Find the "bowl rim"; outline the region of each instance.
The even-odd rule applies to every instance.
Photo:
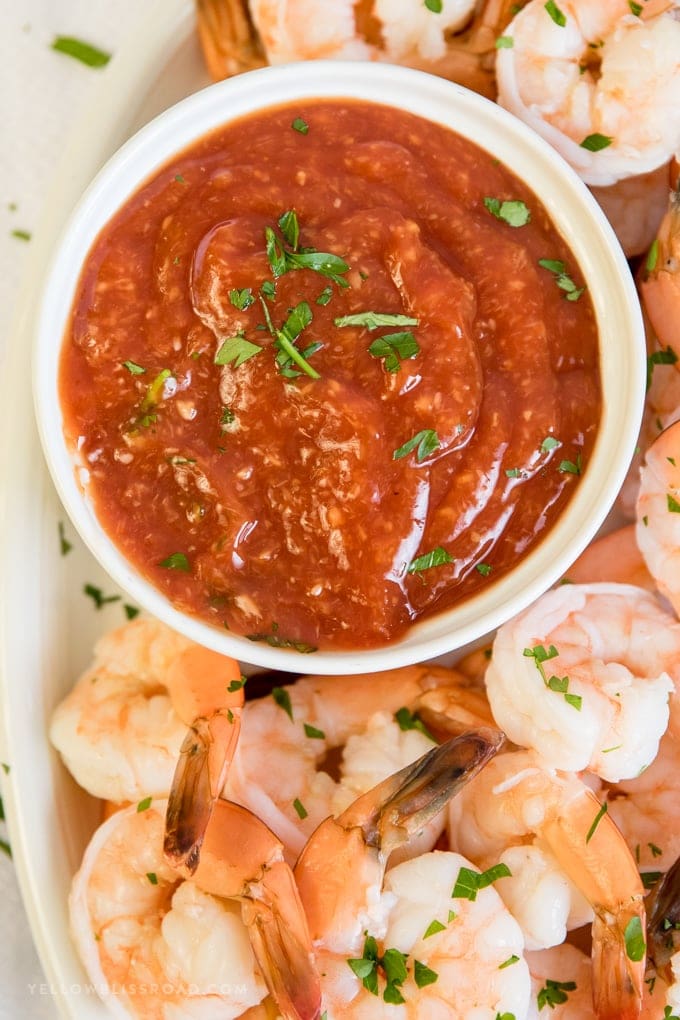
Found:
[[[72,212],[55,247],[41,292],[33,350],[32,375],[36,421],[47,465],[67,514],[96,559],[121,588],[153,615],[200,644],[257,666],[292,672],[339,674],[387,670],[439,656],[479,640],[532,602],[560,578],[602,525],[623,481],[636,444],[644,399],[645,349],[642,316],[630,270],[612,229],[587,187],[556,151],[522,122],[495,103],[456,84],[423,72],[394,65],[341,61],[314,61],[262,68],[216,83],[180,101],[142,127],[104,164]],[[601,422],[590,462],[564,512],[538,544],[509,573],[462,603],[413,624],[399,640],[370,649],[316,651],[311,655],[254,642],[179,611],[129,563],[98,522],[90,502],[80,489],[72,453],[65,446],[58,390],[58,365],[66,323],[84,259],[100,230],[125,201],[164,164],[216,127],[261,109],[291,104],[296,100],[357,99],[397,107],[456,130],[503,162],[535,192],[570,248],[586,281],[599,280],[591,291],[600,337],[600,369],[603,397]]]

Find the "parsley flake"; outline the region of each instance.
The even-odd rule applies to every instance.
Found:
[[[567,18],[553,0],[548,0],[543,6],[553,21],[560,27],[566,27]]]
[[[511,36],[498,36],[495,42],[496,49],[514,48],[514,38]]]
[[[547,677],[543,663],[558,656],[558,652],[554,645],[550,645],[548,649],[539,644],[530,648],[523,648],[523,656],[533,658],[536,666],[546,687],[554,692],[563,694],[565,701],[580,712],[582,705],[582,696],[569,693],[569,678],[565,676],[561,678],[554,675]]]
[[[644,959],[646,948],[640,917],[636,915],[631,918],[626,926],[624,934],[626,953],[629,959],[634,962],[639,962]]]
[[[552,450],[560,446],[561,446],[561,442],[556,438],[552,436],[547,436],[542,442],[540,446],[540,452],[544,453]]]
[[[291,700],[289,692],[284,688],[278,687],[274,687],[271,692],[272,698],[279,707],[284,710],[291,720],[292,722],[294,720]]]
[[[436,919],[434,919],[428,926],[422,937],[424,940],[442,931],[446,930],[446,925],[445,925]]]
[[[160,567],[167,569],[179,570],[185,572],[190,572],[190,564],[186,555],[181,552],[174,552],[158,563]]]
[[[10,236],[18,240],[21,240],[27,242],[31,240],[32,235],[29,231],[21,229],[13,229]]]
[[[662,365],[675,364],[678,359],[674,350],[669,346],[664,349],[655,351],[647,356],[647,367],[646,390],[648,391],[650,387],[654,368],[657,365]]]
[[[462,898],[475,901],[479,891],[491,885],[495,881],[503,877],[511,877],[511,872],[507,865],[502,862],[482,872],[478,872],[466,867],[461,867],[451,894],[452,898]]]
[[[643,9],[642,5],[638,3],[633,0],[629,0],[629,7],[633,15],[639,17]]]
[[[645,270],[649,273],[653,272],[656,268],[658,260],[658,255],[659,245],[658,238],[655,238],[648,251],[645,263]]]
[[[566,460],[562,460],[558,466],[558,470],[563,473],[568,473],[580,476],[582,467],[581,460],[581,455],[579,451],[575,461]]]
[[[438,974],[420,961],[414,958],[414,980],[418,988],[422,988],[428,985],[435,983],[438,979]]]
[[[368,311],[339,317],[334,319],[334,325],[340,328],[352,326],[361,326],[371,331],[383,326],[415,326],[419,324],[420,319],[397,313],[380,313],[372,311]]]
[[[424,5],[427,9],[433,13],[441,13],[443,9],[443,0],[423,0]]]
[[[247,676],[241,675],[239,679],[230,681],[229,686],[228,684],[227,689],[228,693],[233,693],[238,691],[242,689],[245,685],[247,681]]]
[[[134,362],[129,360],[125,360],[127,361],[122,362],[122,367],[126,368],[130,374],[134,376],[144,374],[146,371],[146,369]]]
[[[140,609],[133,605],[124,602],[123,609],[127,620],[132,620],[136,618],[140,613]]]
[[[644,872],[640,874],[641,881],[645,890],[650,890],[662,876],[664,872],[656,871]]]
[[[229,290],[229,299],[231,304],[236,308],[240,310],[246,310],[255,302],[255,298],[250,287],[237,290],[236,288]]]
[[[147,872],[146,876],[149,882],[153,885],[158,885],[158,879],[156,873],[152,872]]]
[[[512,200],[502,201],[496,198],[490,197],[484,197],[484,205],[489,212],[498,219],[503,221],[512,227],[520,227],[525,225],[531,221],[531,214],[529,209],[523,201],[519,200]]]
[[[587,136],[579,143],[582,148],[592,152],[598,152],[610,146],[613,142],[613,137],[604,135],[599,133],[594,133]]]
[[[484,563],[479,563],[475,565],[475,569],[483,576],[489,576],[493,569],[491,565]]]
[[[293,251],[297,250],[299,242],[299,224],[297,216],[294,210],[290,210],[283,213],[277,222],[283,236]]]
[[[106,596],[101,589],[94,585],[87,583],[83,587],[83,593],[92,599],[97,610],[100,610],[104,605],[122,600],[120,595],[112,595]]]
[[[292,121],[291,126],[294,130],[303,135],[307,135],[309,130],[309,126],[301,117],[297,117]]]
[[[331,299],[333,294],[332,287],[328,284],[322,291],[316,299],[316,304],[321,306],[325,306],[329,303]]]
[[[416,449],[416,461],[420,463],[430,456],[430,455],[439,448],[440,444],[437,434],[433,429],[424,429],[416,434],[399,448],[393,452],[393,459],[396,460],[405,457]]]
[[[62,556],[66,555],[73,549],[72,543],[67,540],[65,536],[65,531],[63,521],[58,521],[58,531],[60,546],[60,552]]]
[[[415,358],[420,352],[420,347],[411,330],[383,335],[372,342],[368,348],[368,353],[377,358],[384,358],[384,368],[389,373],[395,373],[399,371],[402,360]]]
[[[51,45],[51,49],[71,57],[90,67],[97,68],[106,66],[111,58],[111,54],[96,47],[78,38],[65,36],[56,36]]]
[[[675,513],[680,513],[680,503],[674,496],[667,492],[667,511]]]
[[[606,802],[601,805],[601,806],[589,829],[585,839],[585,843],[588,844],[593,836],[600,822],[609,809]]]
[[[538,993],[537,999],[538,1009],[541,1010],[547,1005],[552,1009],[557,1005],[567,1002],[568,998],[567,992],[576,990],[577,986],[575,982],[571,981],[567,982],[560,982],[549,979],[546,979],[546,984]]]
[[[325,739],[325,734],[323,730],[319,729],[308,723],[304,723],[304,731],[306,736],[311,739]]]
[[[520,957],[513,953],[509,958],[499,965],[498,969],[504,969],[520,961]]]
[[[224,340],[214,358],[214,364],[219,365],[226,365],[232,362],[234,363],[234,368],[238,368],[245,362],[261,352],[263,348],[248,341],[241,332],[235,336]]]
[[[305,819],[308,815],[308,812],[300,800],[297,797],[293,802],[293,806],[296,812],[301,820]]]
[[[436,743],[436,739],[429,731],[418,715],[404,706],[396,711],[394,715],[395,720],[402,731],[417,730],[429,739]]]
[[[559,260],[542,258],[538,260],[538,265],[552,273],[555,278],[555,282],[559,289],[564,292],[564,296],[567,300],[572,301],[578,300],[585,290],[585,287],[577,287],[570,275],[567,272],[565,264]]]
[[[148,810],[152,803],[152,798],[153,797],[149,796],[138,802],[137,807],[137,813],[139,813]]]
[[[407,573],[412,574],[453,562],[454,559],[443,547],[439,546],[429,552],[416,557],[409,565],[407,569]]]

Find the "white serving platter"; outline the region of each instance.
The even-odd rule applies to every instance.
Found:
[[[81,194],[105,161],[135,130],[176,101],[209,83],[196,35],[194,6],[191,0],[156,0],[144,4],[133,35],[120,48],[93,92],[87,110],[66,141],[61,162],[52,176],[53,184],[34,243],[7,348],[5,397],[0,430],[0,468],[3,481],[0,509],[0,750],[2,793],[16,870],[31,928],[49,990],[61,1015],[69,1020],[103,1020],[111,1014],[91,989],[68,936],[67,896],[70,882],[89,837],[99,821],[100,805],[76,786],[49,745],[46,731],[53,709],[86,664],[98,634],[125,621],[124,598],[80,542],[60,505],[44,463],[33,414],[30,361],[37,293],[50,255],[64,223]],[[98,610],[83,590],[85,583],[122,597]],[[59,528],[73,548],[63,556]]]

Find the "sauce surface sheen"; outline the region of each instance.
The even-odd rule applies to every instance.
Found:
[[[493,157],[444,127],[377,104],[338,100],[295,103],[233,122],[199,141],[156,174],[122,208],[99,235],[83,268],[62,353],[60,384],[67,440],[89,472],[88,489],[105,530],[139,570],[179,608],[250,637],[300,649],[377,647],[400,635],[414,619],[451,606],[502,576],[544,535],[563,509],[588,462],[600,416],[597,332],[592,305],[573,258],[533,193]],[[502,202],[524,203],[531,220],[515,227],[496,214],[512,209]],[[304,356],[302,368],[290,358],[290,344]],[[389,316],[378,326],[365,313]],[[354,314],[363,324],[336,322]]]

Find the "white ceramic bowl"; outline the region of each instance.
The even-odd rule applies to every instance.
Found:
[[[113,156],[92,183],[75,210],[59,242],[41,299],[34,360],[34,392],[39,429],[48,465],[61,498],[78,531],[110,576],[140,604],[171,626],[204,645],[264,667],[335,674],[386,669],[430,658],[460,647],[489,632],[534,600],[563,574],[600,527],[619,490],[634,449],[644,397],[644,336],[638,301],[625,258],[602,212],[578,177],[547,144],[523,124],[492,102],[442,79],[400,67],[365,63],[317,62],[266,68],[214,85],[177,104],[142,129]],[[358,651],[319,651],[311,656],[254,643],[179,612],[135,570],[105,533],[77,480],[74,460],[64,440],[57,382],[60,346],[82,264],[99,231],[139,185],[178,152],[226,121],[271,106],[311,97],[346,97],[386,103],[450,127],[500,159],[516,175],[529,184],[573,252],[593,299],[599,329],[603,408],[599,433],[590,463],[566,510],[539,545],[514,569],[483,592],[450,609],[416,624],[400,639],[384,647]]]

